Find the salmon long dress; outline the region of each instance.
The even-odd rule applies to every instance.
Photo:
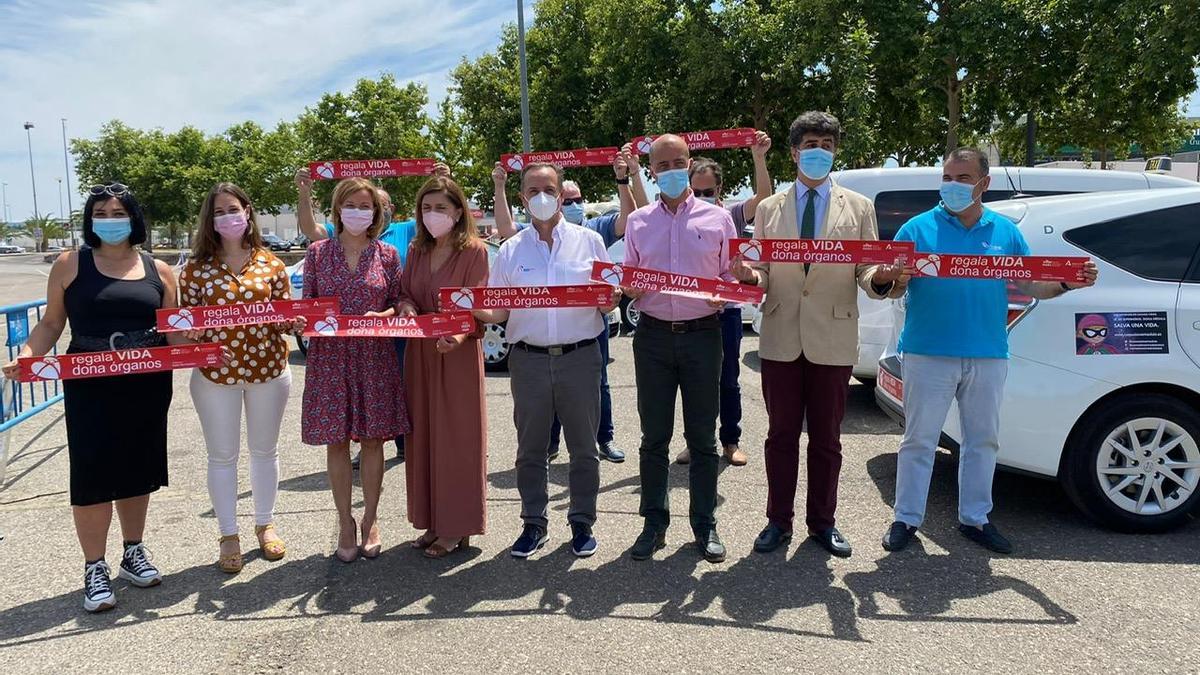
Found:
[[[406,344],[404,374],[412,431],[405,436],[408,518],[415,528],[433,531],[438,537],[459,538],[486,532],[486,417],[483,358],[480,342],[483,326],[477,321],[475,330],[461,346],[446,355],[437,352],[434,339],[409,339]],[[473,287],[486,285],[488,266],[486,245],[475,239],[465,249],[453,253],[435,273],[430,266],[431,253],[412,245],[402,275],[401,302],[409,302],[422,314],[438,311],[437,295],[442,287]]]

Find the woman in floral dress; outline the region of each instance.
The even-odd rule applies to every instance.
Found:
[[[400,368],[391,339],[381,338],[313,337],[310,342],[303,400],[302,439],[305,444],[327,446],[327,470],[340,525],[336,556],[345,563],[360,557],[376,558],[382,547],[377,518],[384,469],[383,442],[410,430]],[[342,315],[391,316],[400,295],[400,262],[396,249],[375,239],[385,224],[385,211],[375,188],[365,179],[345,179],[337,185],[332,198],[335,237],[310,244],[305,261],[304,297],[340,297]],[[361,443],[360,468],[364,505],[360,532],[351,512],[353,471],[349,451],[351,439]]]

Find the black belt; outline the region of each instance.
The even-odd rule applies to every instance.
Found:
[[[91,352],[162,346],[166,344],[165,335],[158,333],[155,328],[136,330],[114,333],[108,336],[72,335],[69,347],[76,351]]]
[[[721,327],[718,313],[696,319],[684,321],[666,321],[658,319],[643,312],[638,324],[661,329],[678,334]]]
[[[590,338],[573,344],[555,345],[545,347],[529,344],[525,342],[518,342],[513,346],[528,352],[540,354],[547,354],[553,356],[560,356],[589,346],[597,342],[597,338]]]

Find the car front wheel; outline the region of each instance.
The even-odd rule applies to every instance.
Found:
[[[485,324],[483,336],[481,340],[485,370],[492,372],[507,371],[507,361],[511,346],[505,342],[506,333],[504,324],[490,324]]]
[[[1104,526],[1127,532],[1160,532],[1172,529],[1186,522],[1200,501],[1200,413],[1183,401],[1164,394],[1138,394],[1111,400],[1099,406],[1081,419],[1068,442],[1061,472],[1065,489],[1072,500],[1085,514]]]

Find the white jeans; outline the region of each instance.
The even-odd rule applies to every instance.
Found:
[[[903,399],[906,420],[903,440],[899,449],[895,507],[895,520],[914,527],[922,526],[938,442],[952,402],[958,402],[962,436],[958,467],[959,497],[959,521],[966,525],[981,526],[987,523],[992,507],[992,486],[999,447],[1000,409],[1008,367],[1007,359],[985,358],[956,358],[905,354],[902,361]]]
[[[277,445],[282,418],[289,396],[291,384],[291,372],[286,368],[279,377],[265,383],[225,385],[216,384],[205,378],[198,369],[193,371],[190,383],[191,395],[200,420],[208,452],[207,480],[209,493],[222,536],[237,534],[236,511],[238,475],[237,466],[241,442],[241,414],[244,402],[246,413],[247,445],[250,452],[250,475],[256,525],[271,524],[278,490],[279,472]]]

